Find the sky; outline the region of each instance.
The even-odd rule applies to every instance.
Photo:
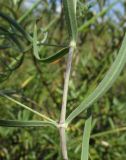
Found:
[[[36,1],[34,0],[27,0],[26,2],[25,0],[25,4],[28,8],[29,7]],[[122,6],[120,2],[116,4],[114,8],[117,9],[122,9]],[[55,0],[57,1],[57,7],[60,7],[59,4],[60,1],[59,0]],[[109,4],[113,3],[115,0],[109,0]],[[97,0],[90,0],[91,2],[95,2]],[[49,1],[50,0],[48,0],[48,1]],[[96,9],[96,8],[95,7],[95,9]]]
[[[29,7],[36,1],[34,0],[29,0],[25,1],[25,3],[27,6],[28,7]],[[121,11],[122,7],[122,6],[120,2],[116,4],[114,8],[116,9],[120,9]],[[109,2],[110,4],[114,2],[116,0],[109,0]],[[59,0],[55,0],[57,1],[57,6],[59,6]],[[95,2],[95,0],[91,0],[89,1]]]
[[[109,10],[108,16],[113,16],[112,18],[115,20],[117,20],[117,19],[114,15],[113,12],[114,14],[114,10],[116,10],[120,11],[121,14],[124,14],[124,10],[121,3],[120,2],[116,4],[110,12]],[[36,1],[34,0],[29,0],[25,1],[25,6],[28,8]],[[60,12],[61,8],[59,1],[60,0],[56,0],[57,2],[57,12]],[[97,5],[96,5],[91,9],[95,12],[99,12],[99,10]],[[114,0],[108,0],[109,4],[113,3],[114,2],[116,1]],[[89,2],[94,2],[97,0],[90,0],[91,1]],[[51,0],[47,0],[49,1]],[[90,1],[88,0],[86,0],[88,1]]]

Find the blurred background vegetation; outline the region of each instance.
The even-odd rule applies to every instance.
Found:
[[[67,115],[80,104],[80,103],[98,84],[104,76],[115,58],[121,44],[126,28],[126,2],[120,2],[110,7],[114,0],[96,0],[92,1],[80,0],[78,4],[78,9],[77,14],[79,33],[78,44],[78,48],[73,58],[72,72],[69,86],[69,90],[67,111]],[[32,50],[27,50],[27,45],[22,36],[20,40],[23,46],[26,51],[18,65],[11,69],[10,70],[9,65],[14,60],[21,54],[16,48],[15,44],[9,38],[3,39],[2,35],[3,29],[10,26],[0,17],[0,43],[10,43],[13,45],[13,49],[8,48],[8,49],[1,48],[0,53],[0,91],[6,93],[23,103],[36,110],[41,112],[58,121],[60,113],[63,87],[64,71],[66,64],[66,56],[58,61],[48,64],[44,64],[38,61],[34,58]],[[114,85],[104,97],[94,104],[93,109],[93,118],[92,131],[90,143],[90,160],[126,160],[126,82],[125,68],[122,73]],[[40,1],[28,16],[21,20],[23,15],[27,12],[36,1],[30,0],[0,0],[0,11],[12,17],[21,23],[24,29],[32,35],[35,21],[37,21],[37,26],[39,29],[39,40],[43,38],[44,34],[48,34],[46,42],[47,46],[40,46],[40,53],[42,57],[53,54],[58,49],[68,44],[68,34],[66,30],[66,26],[62,9],[62,0],[58,1],[54,0],[49,1],[45,0]],[[53,128],[44,127],[46,128],[6,128],[0,127],[0,160],[61,160],[59,141],[59,133]],[[68,151],[70,160],[79,160],[81,151],[81,142],[85,117],[85,113],[83,113],[75,119],[70,126],[67,133],[68,145]],[[0,119],[24,120],[39,119],[37,117],[28,111],[22,109],[17,105],[2,97],[0,97]],[[91,23],[84,27],[81,26],[91,20]],[[108,9],[104,12],[102,11],[106,8]],[[100,12],[101,14],[97,17]],[[53,46],[48,46],[49,44]]]

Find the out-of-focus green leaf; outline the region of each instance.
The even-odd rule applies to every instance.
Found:
[[[24,13],[19,19],[18,22],[20,23],[26,19],[39,4],[40,4],[41,0],[39,0],[35,1],[35,2],[31,7],[31,8]],[[18,0],[16,0],[16,1],[17,1]]]
[[[99,17],[103,16],[105,14],[112,9],[115,5],[121,1],[122,0],[117,0],[114,2],[106,8],[104,9],[99,13],[94,16],[89,20],[85,23],[79,27],[78,31],[81,32],[83,32],[85,28],[89,27],[89,26],[95,22],[98,18]]]
[[[0,49],[6,49],[11,47],[8,45],[0,45]]]
[[[12,33],[5,28],[3,27],[5,26],[0,26],[0,31],[2,31],[2,35],[9,38],[10,39],[15,43],[20,51],[23,51],[22,47],[19,41],[15,35],[14,34],[10,34]]]
[[[16,5],[17,4],[19,0],[13,0],[14,5]]]
[[[23,28],[16,20],[5,14],[1,12],[0,13],[0,17],[1,17],[6,21],[17,29],[27,40],[31,42],[32,41],[31,37]]]

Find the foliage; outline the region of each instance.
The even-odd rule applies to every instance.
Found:
[[[0,115],[0,126],[14,126],[17,128],[6,128],[0,127],[0,159],[7,160],[13,159],[26,160],[42,160],[54,159],[61,160],[62,157],[59,145],[60,141],[59,134],[57,129],[60,116],[64,81],[64,72],[66,65],[67,54],[72,43],[71,42],[76,41],[76,49],[73,57],[71,77],[69,83],[69,87],[67,109],[67,118],[65,124],[70,124],[67,129],[68,155],[70,160],[80,160],[80,157],[87,159],[85,155],[88,157],[88,144],[90,133],[91,132],[89,155],[89,159],[100,160],[122,160],[126,158],[125,150],[126,150],[125,140],[126,136],[125,131],[125,120],[125,92],[126,88],[125,81],[126,77],[123,69],[125,64],[125,38],[120,51],[119,50],[124,36],[125,28],[125,15],[113,8],[119,1],[115,1],[110,5],[108,5],[109,1],[95,1],[91,2],[81,1],[73,1],[63,0],[64,9],[59,12],[57,10],[58,6],[62,3],[58,1],[42,1],[38,0],[33,3],[31,7],[26,5],[26,0],[7,1],[1,0],[0,25],[0,79],[1,83],[0,92],[0,106],[1,110]],[[87,108],[91,104],[91,115],[87,116],[87,112],[80,112]],[[102,97],[101,97],[112,85],[116,78],[118,78],[113,87]],[[95,14],[94,7],[99,6],[99,11]],[[93,98],[98,95],[98,101],[94,102]],[[121,2],[122,8],[126,9],[125,3]],[[82,129],[85,123],[84,134]],[[25,126],[25,128],[19,128],[19,126]],[[83,136],[83,146],[82,143],[82,134]],[[78,25],[78,34],[77,31],[77,23]],[[77,6],[77,11],[74,10]],[[87,146],[85,150],[85,143]]]

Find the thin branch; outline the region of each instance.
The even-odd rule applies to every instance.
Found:
[[[61,148],[63,157],[64,160],[68,160],[67,150],[66,137],[65,128],[64,123],[65,125],[66,112],[67,98],[68,90],[69,80],[71,68],[72,61],[73,51],[74,53],[74,48],[72,47],[70,47],[69,52],[67,64],[66,71],[64,79],[65,79],[64,85],[63,96],[62,103],[61,112],[59,125],[60,125],[59,129],[60,135]]]
[[[60,120],[60,124],[63,124],[65,122],[66,114],[66,109],[67,99],[68,89],[69,81],[70,73],[71,69],[72,59],[74,48],[72,47],[70,47],[69,52],[68,58],[66,71],[65,76],[64,88],[63,93],[62,105],[61,112]]]

